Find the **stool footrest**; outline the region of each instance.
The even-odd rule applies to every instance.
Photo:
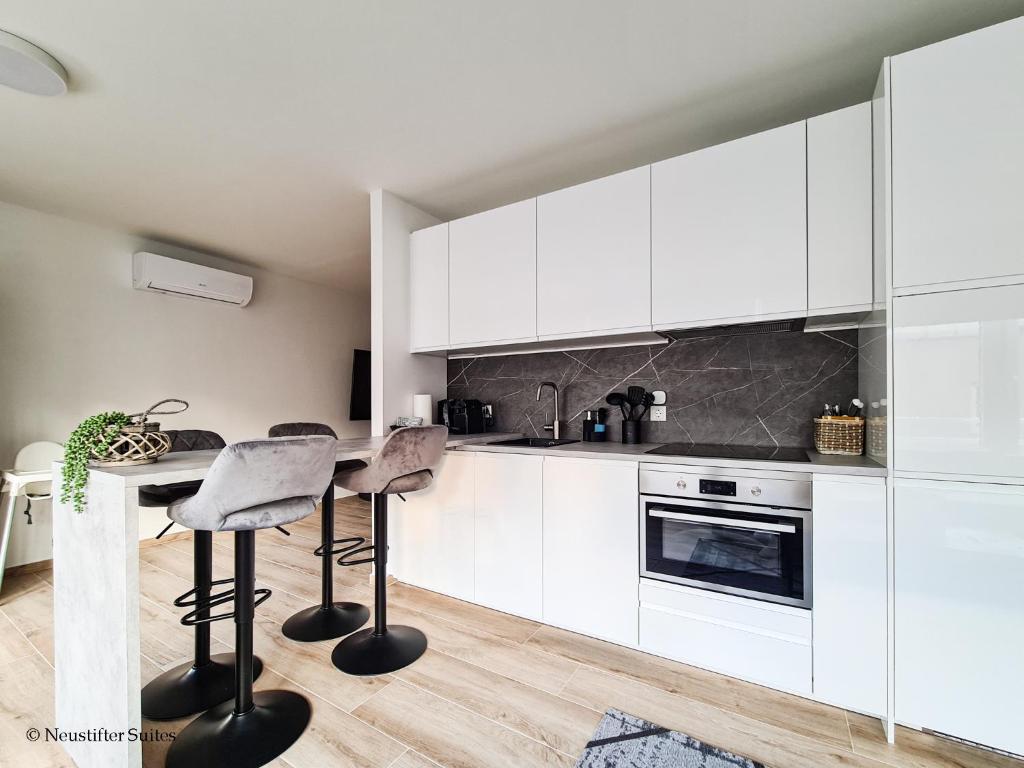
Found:
[[[210,623],[235,617],[235,611],[198,618],[197,616],[200,612],[235,600],[235,592],[231,591],[211,598],[203,603],[180,619],[180,623],[187,626]],[[265,588],[258,588],[253,592],[256,598],[253,605],[254,609],[271,597],[272,590]]]
[[[173,604],[177,607],[208,607],[210,601],[219,600],[224,597],[229,597],[233,599],[234,589],[218,594],[213,594],[201,601],[196,595],[201,587],[195,587],[174,599]],[[234,578],[227,578],[210,582],[210,587],[226,584],[233,584]]]
[[[327,551],[324,550],[325,545],[321,545],[314,550],[314,555],[318,557],[329,557],[341,554],[347,554],[356,550],[366,543],[366,537],[356,537],[334,539],[331,543],[331,549]],[[336,545],[347,545],[341,547],[335,548]]]
[[[375,544],[367,546],[363,546],[351,549],[336,561],[339,565],[347,567],[370,563],[374,561]],[[353,560],[348,558],[365,553],[371,553],[370,556]]]

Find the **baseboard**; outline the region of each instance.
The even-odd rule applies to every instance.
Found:
[[[142,539],[139,542],[139,548],[143,549],[166,542],[192,538],[192,530],[187,530],[166,534],[159,539],[154,538]]]
[[[8,577],[38,572],[52,569],[53,562],[52,559],[48,559],[40,561],[8,567],[4,571],[5,578]]]

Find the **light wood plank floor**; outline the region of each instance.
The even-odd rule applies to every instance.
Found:
[[[372,766],[398,768],[572,766],[606,708],[615,707],[778,768],[927,768],[975,768],[986,766],[1022,768],[1024,763],[902,728],[893,747],[887,744],[878,721],[396,583],[390,589],[390,620],[420,627],[428,636],[431,648],[418,663],[393,675],[370,679],[345,676],[329,664],[334,642],[297,644],[282,637],[279,625],[294,612],[318,600],[319,562],[310,552],[319,542],[318,515],[291,526],[291,538],[269,530],[258,534],[257,582],[273,589],[273,597],[258,610],[254,647],[266,666],[256,688],[288,688],[302,692],[313,703],[313,721],[303,737],[274,764],[277,768],[319,768],[323,766]],[[25,740],[28,727],[44,728],[53,722],[52,577],[45,572],[7,578],[0,601],[0,766],[72,766],[59,747]],[[143,682],[190,657],[191,629],[181,626],[170,600],[191,586],[191,541],[178,539],[141,550]],[[353,498],[337,501],[337,536],[369,534],[369,506]],[[367,568],[337,569],[336,597],[372,604]],[[215,579],[231,575],[232,541],[229,535],[215,536]],[[215,650],[224,651],[233,644],[233,624],[214,623]],[[166,745],[146,744],[145,765],[162,766]],[[178,731],[188,722],[145,723],[146,727]]]

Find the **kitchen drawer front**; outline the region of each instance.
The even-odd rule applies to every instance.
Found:
[[[683,585],[669,584],[644,578],[640,583],[640,600],[642,604],[701,617],[713,621],[744,626],[763,632],[790,636],[809,643],[811,639],[811,612],[804,609],[779,605],[697,589]]]
[[[774,688],[810,697],[812,686],[812,657],[809,617],[802,628],[807,637],[772,632],[758,627],[716,619],[710,614],[698,615],[642,600],[640,610],[640,646],[642,650],[661,656]]]
[[[893,311],[894,469],[898,471],[1001,478],[1024,478],[1024,284],[895,298]]]

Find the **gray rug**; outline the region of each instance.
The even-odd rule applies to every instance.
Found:
[[[577,763],[577,768],[766,768],[763,764],[704,743],[685,734],[660,727],[655,724],[614,709],[608,709]]]

